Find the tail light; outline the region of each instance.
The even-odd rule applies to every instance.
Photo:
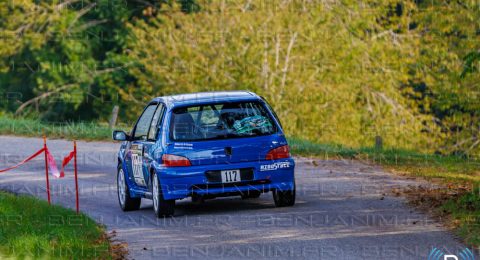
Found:
[[[290,158],[289,147],[288,145],[284,145],[273,149],[268,152],[266,156],[266,160],[273,160],[285,158]]]
[[[163,164],[164,166],[169,167],[182,167],[191,166],[190,160],[188,158],[181,156],[169,154],[165,154],[162,156]]]

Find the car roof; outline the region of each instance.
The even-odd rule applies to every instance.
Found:
[[[179,105],[191,105],[213,101],[219,101],[217,102],[228,101],[239,101],[258,100],[262,99],[259,96],[252,92],[248,91],[218,91],[214,92],[202,92],[176,95],[157,97],[151,101],[164,102],[168,106],[172,107]]]

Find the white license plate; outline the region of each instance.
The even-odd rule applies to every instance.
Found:
[[[241,181],[240,174],[240,170],[222,170],[221,173],[222,182],[224,183],[239,182]]]

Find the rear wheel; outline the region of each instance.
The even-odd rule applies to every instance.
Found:
[[[117,193],[120,206],[123,211],[128,211],[137,210],[140,208],[141,202],[141,198],[134,198],[130,197],[130,193],[125,179],[125,175],[123,170],[121,166],[119,166],[117,172]]]
[[[162,191],[158,177],[159,176],[155,173],[154,172],[153,177],[152,194],[153,200],[153,204],[155,215],[158,217],[165,217],[174,215],[175,200],[165,200],[163,196]]]
[[[275,204],[276,207],[278,207],[293,206],[295,203],[295,193],[296,195],[295,188],[295,183],[293,189],[294,190],[284,190],[286,191],[278,190],[274,190],[273,193],[273,197]]]

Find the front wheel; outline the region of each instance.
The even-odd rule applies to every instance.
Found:
[[[117,191],[118,199],[120,206],[123,211],[128,211],[137,210],[140,208],[141,202],[141,198],[134,198],[130,197],[130,193],[125,179],[125,175],[123,170],[121,166],[119,166],[117,172]]]
[[[296,188],[294,183],[293,190],[284,190],[286,191],[278,190],[274,190],[273,193],[273,197],[275,204],[276,207],[278,207],[293,206],[295,203],[295,197],[296,191],[295,193]]]
[[[155,172],[153,175],[152,195],[153,199],[153,206],[155,214],[158,217],[166,217],[174,215],[175,200],[165,200],[163,196],[159,181],[158,176]]]

